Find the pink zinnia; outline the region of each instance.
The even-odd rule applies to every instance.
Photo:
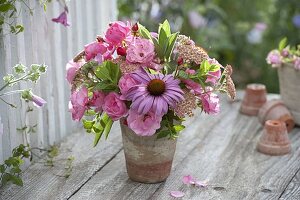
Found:
[[[201,95],[201,99],[203,108],[203,111],[208,114],[218,114],[220,111],[219,97],[215,94],[210,92],[206,93],[204,93]]]
[[[132,73],[132,77],[140,83],[139,85],[134,87],[130,88],[126,94],[124,95],[127,100],[132,100],[131,108],[135,110],[140,114],[147,114],[151,110],[155,111],[155,114],[160,116],[167,113],[170,105],[173,109],[177,103],[184,99],[183,95],[183,91],[181,89],[179,85],[180,81],[176,79],[171,75],[164,75],[159,73],[157,74],[150,74],[145,71],[145,69],[138,72]]]
[[[85,45],[84,49],[85,51],[86,61],[88,61],[97,57],[96,62],[97,60],[100,64],[102,61],[102,55],[106,53],[107,51],[107,44],[100,42],[96,41],[89,44]]]
[[[105,36],[105,41],[109,43],[110,45],[114,46],[121,45],[122,41],[123,41],[128,37],[130,36],[130,27],[129,23],[125,24],[125,23],[120,21],[116,21],[116,22],[110,24],[110,26],[107,30]]]
[[[160,123],[162,119],[162,116],[155,115],[155,113],[151,111],[146,114],[139,114],[135,111],[131,109],[130,108],[128,117],[127,119],[128,127],[134,131],[137,135],[144,136],[150,136],[154,134],[155,134],[156,130],[160,128]]]

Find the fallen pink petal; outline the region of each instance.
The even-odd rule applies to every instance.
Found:
[[[195,186],[202,187],[207,187],[208,186],[207,181],[195,181]]]
[[[182,182],[183,180],[183,183],[188,185],[189,184],[194,184],[195,182],[193,177],[189,175],[185,176],[184,175]]]
[[[172,197],[179,198],[183,197],[183,196],[186,194],[180,191],[171,191],[170,194]]]

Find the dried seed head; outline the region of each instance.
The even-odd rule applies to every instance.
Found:
[[[190,92],[189,90],[185,89],[183,90],[184,94],[184,100],[183,100],[178,103],[177,104],[174,110],[174,111],[178,117],[183,118],[187,115],[190,117],[191,117],[195,114],[193,114],[193,110],[196,109],[197,105],[196,99],[195,95]]]

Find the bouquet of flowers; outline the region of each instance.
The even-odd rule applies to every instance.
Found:
[[[143,26],[137,23],[133,24],[117,21],[110,24],[103,38],[99,36],[95,41],[85,46],[83,51],[67,64],[67,79],[71,86],[70,109],[73,119],[78,121],[85,117],[82,121],[86,130],[95,134],[95,146],[103,134],[107,138],[113,123],[119,120],[138,135],[143,136],[150,136],[156,134],[158,138],[165,137],[176,138],[179,132],[185,128],[182,123],[187,116],[191,117],[195,109],[199,108],[208,114],[216,114],[220,111],[219,98],[215,92],[226,92],[231,98],[235,98],[235,87],[231,78],[232,68],[229,64],[224,68],[215,58],[210,58],[204,49],[196,45],[189,37],[177,33],[172,33],[167,20],[159,25],[158,32],[150,32]]]
[[[290,45],[287,45],[287,38],[283,38],[279,43],[278,48],[271,51],[269,53],[266,59],[267,63],[272,65],[272,67],[280,67],[281,65],[285,63],[289,63],[293,65],[296,70],[300,70],[300,44],[295,47],[290,47]]]

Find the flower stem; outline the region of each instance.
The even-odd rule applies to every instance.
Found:
[[[15,91],[11,91],[4,93],[0,94],[0,96],[7,96],[13,94],[20,93],[24,91],[25,90],[13,90]]]

